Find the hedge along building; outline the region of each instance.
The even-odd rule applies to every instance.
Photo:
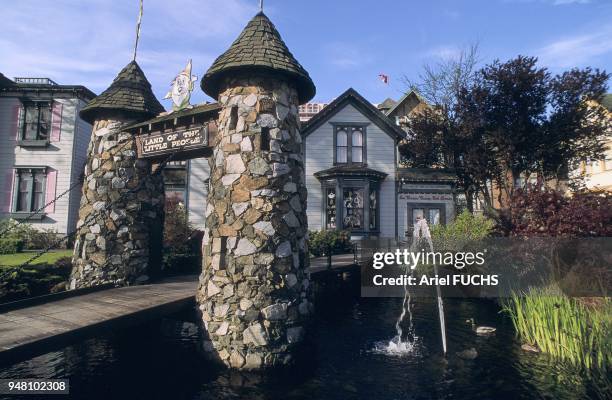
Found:
[[[108,283],[119,285],[146,282],[159,267],[161,260],[161,247],[164,191],[161,176],[151,174],[152,163],[145,159],[138,159],[135,137],[123,128],[157,115],[165,110],[152,93],[151,86],[138,64],[133,60],[117,76],[108,89],[91,101],[80,112],[80,117],[93,125],[84,174],[84,181],[73,258],[73,267],[69,284],[70,288],[88,287]]]
[[[206,225],[203,246],[204,262],[197,299],[207,337],[203,348],[213,357],[234,368],[251,369],[287,364],[292,361],[293,350],[303,338],[305,325],[312,310],[308,280],[305,270],[308,265],[306,202],[306,193],[298,114],[298,106],[315,96],[315,87],[308,74],[292,55],[270,20],[261,11],[249,23],[229,49],[216,59],[201,82],[202,89],[220,103],[218,138],[210,162],[211,174],[206,210]]]

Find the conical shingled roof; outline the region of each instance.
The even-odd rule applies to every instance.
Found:
[[[165,110],[152,92],[151,85],[136,61],[132,61],[127,66],[122,69],[109,87],[105,91],[95,98],[90,101],[80,112],[80,117],[86,121],[92,124],[98,114],[105,111],[114,111],[132,114],[136,114],[145,118],[149,118],[157,115]]]
[[[314,97],[316,89],[308,73],[292,55],[273,24],[264,13],[260,12],[252,19],[226,52],[217,58],[207,72],[201,82],[201,87],[205,93],[216,99],[219,93],[221,80],[228,74],[240,71],[251,72],[265,72],[285,75],[296,82],[299,96],[300,104],[305,103]]]

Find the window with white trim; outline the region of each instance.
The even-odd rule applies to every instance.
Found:
[[[347,126],[339,125],[335,127],[335,164],[361,164],[365,163],[365,127],[361,126]]]

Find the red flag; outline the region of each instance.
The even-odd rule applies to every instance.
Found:
[[[384,74],[380,74],[378,75],[380,79],[384,84],[388,84],[389,82],[389,76]]]

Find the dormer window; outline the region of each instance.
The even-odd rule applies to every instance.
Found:
[[[365,164],[365,126],[355,126],[337,125],[335,128],[335,164]]]

